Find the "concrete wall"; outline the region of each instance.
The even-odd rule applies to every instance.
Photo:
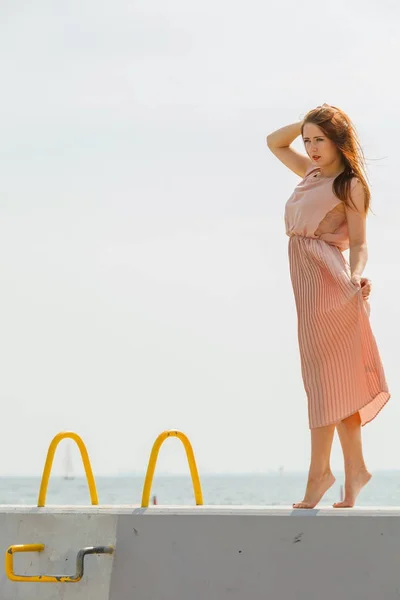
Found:
[[[81,509],[41,509],[0,507],[0,538],[3,551],[11,544],[41,542],[47,546],[45,555],[40,557],[33,555],[17,556],[15,560],[19,572],[73,573],[76,550],[85,545],[116,545],[115,556],[87,557],[85,578],[79,584],[48,584],[14,583],[5,579],[4,571],[0,579],[0,600],[51,599],[146,600],[399,600],[400,593],[400,509],[371,509],[296,511],[282,508],[230,507],[152,507],[148,509],[133,507],[105,507]]]
[[[41,553],[23,553],[14,555],[14,569],[16,573],[26,575],[75,575],[76,556],[79,549],[87,546],[116,544],[116,535],[117,515],[97,514],[74,511],[69,512],[62,509],[10,509],[3,509],[0,505],[0,545],[3,555],[0,573],[0,600],[108,600],[110,582],[113,560],[112,556],[89,556],[85,558],[85,575],[81,582],[65,584],[14,582],[7,579],[4,568],[4,552],[11,545],[37,543],[45,543],[45,550]]]

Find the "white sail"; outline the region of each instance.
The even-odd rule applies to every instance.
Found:
[[[65,453],[64,466],[64,479],[66,480],[70,480],[74,479],[73,470],[72,460],[71,455],[71,448],[70,444],[67,444]]]

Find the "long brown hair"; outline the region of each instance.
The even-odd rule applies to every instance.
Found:
[[[355,207],[351,199],[351,183],[353,178],[357,178],[363,186],[365,193],[365,213],[369,211],[371,194],[367,180],[365,158],[355,128],[348,116],[342,110],[330,105],[324,104],[313,109],[307,113],[303,120],[301,130],[302,136],[305,123],[312,123],[318,126],[330,140],[334,142],[340,153],[344,166],[344,170],[335,179],[333,183],[333,190],[336,196],[346,204],[346,206]]]

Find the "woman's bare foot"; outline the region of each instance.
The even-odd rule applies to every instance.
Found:
[[[359,471],[353,475],[346,475],[345,488],[345,496],[343,501],[332,504],[334,508],[353,508],[357,497],[361,490],[370,480],[372,476],[366,469],[362,469],[364,470]]]
[[[302,509],[312,509],[318,504],[326,492],[335,482],[335,478],[330,470],[329,472],[318,477],[309,475],[305,496],[303,501],[295,504],[293,504],[293,508]]]

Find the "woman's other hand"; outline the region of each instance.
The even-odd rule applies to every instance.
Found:
[[[360,289],[361,289],[362,295],[365,300],[368,300],[370,295],[372,285],[371,281],[367,278],[363,277],[361,277],[358,275],[355,275],[351,276],[351,281],[354,285]]]
[[[361,287],[362,295],[365,300],[368,300],[371,292],[372,285],[371,281],[367,278],[361,278],[360,283]]]

